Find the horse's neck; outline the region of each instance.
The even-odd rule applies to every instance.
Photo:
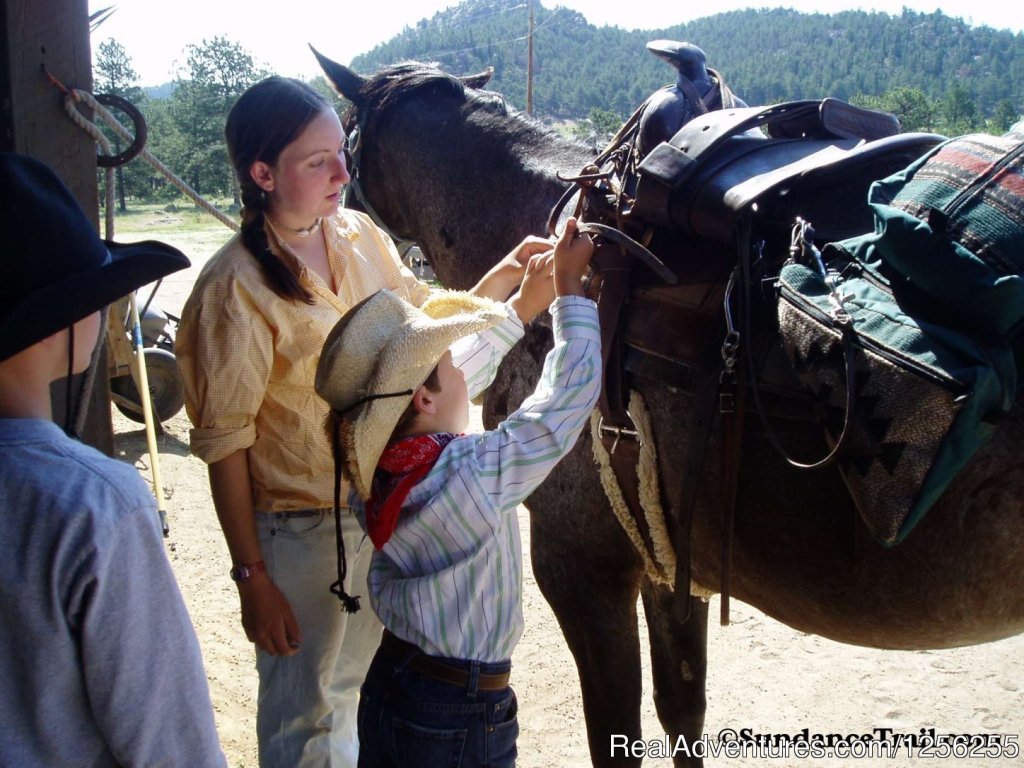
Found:
[[[473,178],[460,178],[458,174],[449,174],[440,182],[439,199],[445,200],[446,216],[458,218],[460,237],[444,246],[433,245],[436,251],[432,255],[439,278],[446,283],[454,282],[447,277],[457,275],[459,282],[475,282],[492,265],[527,235],[545,236],[548,215],[569,185],[556,177],[558,172],[571,175],[579,172],[589,158],[586,147],[567,140],[552,141],[550,136],[540,138],[527,134],[495,137],[487,154],[486,173]],[[419,212],[425,218],[420,229],[428,232],[441,215],[428,207]],[[482,218],[476,212],[482,208],[488,209],[488,215]]]

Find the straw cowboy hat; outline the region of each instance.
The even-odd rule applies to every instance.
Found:
[[[138,288],[190,265],[188,258],[175,248],[156,241],[122,244],[102,240],[72,194],[50,168],[33,158],[10,153],[0,153],[0,229],[5,233],[0,248],[0,362],[101,309]]]
[[[458,339],[496,326],[509,316],[503,304],[464,292],[448,291],[435,292],[419,309],[388,290],[381,290],[351,309],[337,324],[325,341],[315,378],[315,391],[336,411],[342,414],[341,441],[345,473],[363,499],[369,499],[375,469],[396,425],[412,399],[414,392],[426,379],[449,347]]]

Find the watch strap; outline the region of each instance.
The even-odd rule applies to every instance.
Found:
[[[229,572],[230,578],[236,582],[244,582],[248,580],[259,573],[266,573],[266,567],[262,560],[254,563],[235,565]]]

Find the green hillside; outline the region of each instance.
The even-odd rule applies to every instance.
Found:
[[[769,104],[793,99],[835,97],[896,114],[905,131],[932,131],[950,136],[979,131],[1001,134],[1019,119],[1024,108],[1024,35],[969,25],[941,14],[845,12],[833,15],[799,13],[789,10],[750,10],[730,12],[650,31],[628,31],[615,27],[596,27],[572,10],[544,7],[534,0],[534,51],[533,114],[549,123],[571,123],[574,135],[601,145],[651,92],[675,79],[675,71],[645,50],[646,42],[664,38],[698,44],[707,54],[709,67],[720,72],[733,91],[750,104]],[[238,197],[223,140],[224,119],[238,95],[267,74],[240,44],[222,36],[185,48],[189,69],[162,91],[143,95],[125,48],[113,40],[99,46],[93,67],[97,91],[125,96],[140,107],[149,126],[149,149],[200,194]],[[493,66],[495,75],[490,86],[520,110],[526,108],[528,7],[524,0],[467,0],[418,24],[349,63],[365,75],[384,65],[407,60],[434,61],[454,74],[472,74]],[[133,162],[118,174],[119,207],[125,211],[127,200],[174,200],[180,192],[142,162]],[[333,95],[323,76],[313,84]]]
[[[534,112],[539,116],[562,119],[583,117],[595,109],[610,110],[623,117],[633,110],[651,91],[674,80],[674,71],[644,50],[647,41],[662,38],[692,42],[706,51],[709,66],[719,71],[736,93],[751,104],[830,96],[851,100],[909,88],[936,102],[953,98],[970,101],[979,116],[991,116],[1001,109],[1018,116],[1024,106],[1024,35],[973,26],[938,13],[926,14],[905,10],[900,16],[854,11],[831,15],[802,13],[784,9],[735,11],[649,31],[627,31],[617,27],[595,27],[576,12],[560,7],[547,8],[534,1]],[[519,107],[526,104],[528,5],[520,0],[469,0],[420,23],[351,62],[356,71],[369,72],[385,64],[407,59],[437,62],[448,71],[465,74],[493,66],[496,73],[491,85]]]

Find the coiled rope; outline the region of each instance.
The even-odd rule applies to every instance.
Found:
[[[70,96],[66,96],[64,102],[65,110],[76,124],[88,133],[107,155],[112,155],[110,142],[97,126],[87,120],[77,109]],[[107,239],[112,238],[114,230],[114,166],[104,167],[105,181],[105,231]]]

